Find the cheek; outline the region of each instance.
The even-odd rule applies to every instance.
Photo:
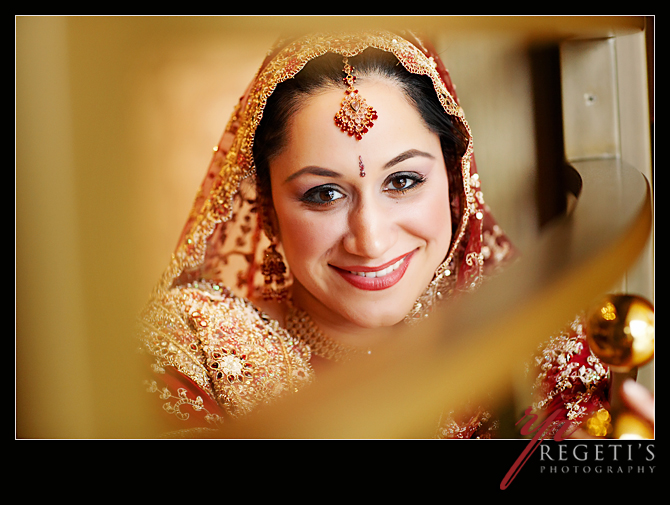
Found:
[[[283,208],[277,208],[277,217],[281,240],[288,262],[294,267],[303,268],[325,256],[337,244],[341,237],[340,226],[337,218],[323,214],[310,212],[301,209]]]
[[[429,194],[407,206],[403,219],[403,228],[412,234],[423,239],[434,254],[444,257],[448,253],[448,249],[451,242],[452,229],[451,222],[451,211],[448,198],[443,195],[447,194],[440,189]]]

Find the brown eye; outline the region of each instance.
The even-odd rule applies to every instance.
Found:
[[[326,205],[331,204],[346,196],[339,190],[337,188],[325,186],[322,186],[311,189],[300,198],[303,202],[314,205]]]
[[[322,202],[326,202],[331,201],[335,199],[335,191],[328,189],[329,190],[324,190],[318,193],[319,200]]]
[[[400,177],[398,178],[393,179],[392,184],[393,188],[397,190],[401,190],[406,188],[408,184],[409,181],[410,180],[404,177]]]
[[[411,172],[401,172],[392,175],[387,180],[385,184],[385,190],[388,191],[401,194],[420,186],[425,181],[425,177],[417,173]]]

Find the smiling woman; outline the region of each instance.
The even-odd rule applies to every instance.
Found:
[[[474,159],[472,137],[445,67],[428,44],[411,35],[378,32],[349,34],[316,34],[281,42],[271,51],[235,111],[218,145],[175,254],[143,314],[143,343],[157,373],[149,388],[160,393],[165,409],[186,427],[215,427],[227,418],[239,417],[298,389],[355,355],[373,353],[392,337],[388,330],[427,317],[439,303],[478,286],[485,276],[511,258],[514,251],[485,206]],[[490,436],[494,422],[478,407],[461,425],[446,417],[435,433],[452,436]]]
[[[269,162],[272,207],[276,218],[276,229],[271,233],[278,236],[293,274],[292,301],[307,311],[318,326],[331,337],[354,345],[367,345],[363,330],[395,325],[404,318],[431,280],[437,268],[447,256],[452,234],[447,173],[438,135],[428,129],[416,108],[409,103],[401,88],[378,76],[364,78],[358,89],[378,111],[379,118],[362,141],[343,134],[330,121],[341,100],[342,90],[334,88],[307,97],[288,123],[288,142]],[[364,160],[365,177],[360,176],[359,160]],[[395,264],[396,268],[389,272],[386,268]]]

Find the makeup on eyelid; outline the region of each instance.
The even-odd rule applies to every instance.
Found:
[[[425,176],[415,172],[397,172],[387,177],[382,187],[382,191],[389,192],[393,195],[400,196],[418,187],[427,181]],[[307,190],[298,192],[298,200],[307,204],[324,205],[332,203],[346,196],[343,189],[336,185],[330,183],[322,185],[311,187]],[[312,197],[321,196],[329,192],[330,198],[327,200],[315,201]],[[340,195],[336,199],[335,194]],[[407,185],[408,181],[412,184]]]

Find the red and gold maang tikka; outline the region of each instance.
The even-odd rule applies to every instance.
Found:
[[[341,103],[341,106],[334,119],[337,126],[344,132],[353,137],[357,140],[361,140],[363,135],[368,132],[373,125],[374,120],[378,118],[377,113],[372,107],[368,106],[365,99],[359,95],[359,91],[353,86],[356,78],[353,74],[353,68],[348,62],[348,58],[345,57],[343,61],[346,75],[343,80],[347,87],[345,91],[345,96]]]

